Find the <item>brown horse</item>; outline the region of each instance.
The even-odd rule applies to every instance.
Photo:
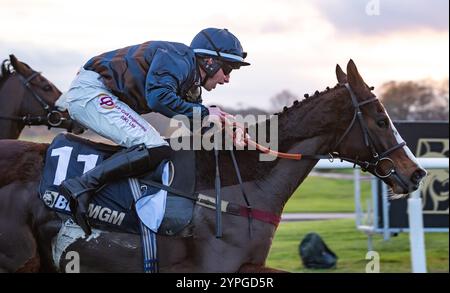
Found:
[[[83,128],[77,123],[71,120],[67,112],[58,111],[55,106],[55,102],[62,93],[55,86],[38,72],[35,71],[26,64],[19,61],[14,55],[10,55],[10,59],[5,61],[1,64],[0,79],[0,139],[8,138],[17,139],[23,129],[27,125],[47,125],[49,128],[54,127],[63,128],[78,134],[82,132]]]
[[[338,85],[309,97],[278,114],[280,151],[289,153],[320,154],[332,153],[360,165],[371,173],[380,177],[398,194],[406,194],[418,188],[420,182],[426,173],[417,163],[409,150],[402,142],[383,106],[360,76],[352,60],[347,65],[348,76],[337,66]],[[61,240],[56,236],[62,224],[54,212],[47,210],[37,197],[37,188],[42,170],[44,156],[48,145],[10,140],[0,141],[0,169],[2,173],[0,188],[0,270],[11,272],[48,270],[65,271],[65,255],[70,251],[79,252],[81,272],[139,272],[143,266],[139,235],[102,231],[94,237],[78,239],[66,247],[57,264],[52,262],[52,245]],[[160,272],[231,272],[256,270],[262,272],[276,229],[276,225],[257,220],[253,220],[251,237],[249,233],[247,218],[223,213],[223,238],[215,238],[215,211],[196,204],[189,237],[177,237],[157,236]],[[254,150],[244,150],[236,152],[246,193],[254,208],[279,217],[287,201],[317,163],[317,159],[290,160],[279,158],[270,162],[259,161],[259,152]],[[196,153],[196,191],[214,197],[214,154],[210,151],[201,150]],[[222,199],[242,205],[243,201],[235,175],[222,176]],[[222,174],[235,174],[232,162],[228,151],[221,151],[220,169]]]

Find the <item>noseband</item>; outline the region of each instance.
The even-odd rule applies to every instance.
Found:
[[[28,126],[33,125],[47,125],[49,129],[52,127],[57,127],[61,125],[63,121],[68,119],[63,117],[62,113],[56,109],[56,107],[50,105],[40,96],[36,93],[30,85],[31,81],[37,76],[41,74],[40,72],[35,72],[26,78],[24,77],[16,71],[17,74],[21,81],[23,86],[25,86],[28,91],[30,91],[33,96],[39,103],[46,112],[47,112],[45,116],[39,116],[35,115],[27,114],[23,116],[0,116],[0,119],[7,120],[19,121]]]

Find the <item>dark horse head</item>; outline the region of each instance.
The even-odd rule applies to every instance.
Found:
[[[35,71],[26,64],[19,61],[14,55],[10,55],[10,59],[5,61],[1,64],[0,83],[0,138],[18,138],[25,125],[47,125],[49,128],[54,127],[63,128],[76,133],[80,133],[84,130],[79,124],[71,120],[67,112],[61,111],[55,107],[55,102],[62,93],[55,86],[38,72]]]
[[[271,161],[260,161],[260,151],[248,150],[236,151],[236,161],[240,168],[243,185],[239,186],[234,167],[234,162],[228,150],[220,150],[221,195],[223,200],[236,207],[236,211],[247,211],[241,191],[245,189],[247,202],[252,206],[254,218],[251,222],[247,214],[234,214],[226,212],[222,214],[223,238],[215,238],[215,211],[201,204],[196,205],[190,227],[180,233],[186,237],[157,236],[160,272],[226,272],[247,271],[251,268],[262,271],[271,246],[279,218],[287,201],[317,163],[319,155],[327,155],[353,162],[386,182],[397,193],[403,194],[416,190],[426,173],[419,165],[395,129],[385,109],[360,76],[354,63],[349,61],[346,76],[338,66],[337,71],[339,84],[294,104],[277,115],[279,151],[293,154],[300,153],[305,156],[300,160],[291,160],[279,157]],[[67,253],[74,251],[78,253],[82,272],[102,271],[111,272],[140,272],[142,267],[141,239],[137,235],[110,231],[96,230],[93,237],[85,238],[79,227],[71,228],[70,236],[55,213],[46,209],[36,194],[48,145],[14,140],[0,140],[0,251],[0,271],[14,271],[65,270]],[[215,159],[213,151],[199,150],[196,154],[196,180],[195,191],[205,196],[215,197]]]
[[[386,183],[396,195],[405,195],[417,189],[426,172],[420,167],[414,156],[396,129],[385,108],[372,92],[370,87],[364,81],[351,59],[347,66],[347,76],[337,64],[336,73],[339,84],[349,91],[352,104],[354,111],[351,123],[347,127],[334,146],[335,150],[339,157],[359,165],[364,171],[368,171]]]
[[[414,156],[396,129],[385,108],[372,92],[370,87],[364,81],[351,59],[347,66],[347,76],[337,64],[336,73],[339,84],[349,91],[352,104],[354,110],[352,120],[343,133],[335,143],[334,150],[343,159],[359,165],[364,171],[368,171],[386,183],[396,195],[407,194],[417,189],[426,172],[420,167]]]

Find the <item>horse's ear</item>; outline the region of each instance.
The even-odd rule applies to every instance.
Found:
[[[343,71],[339,65],[338,63],[336,66],[336,76],[339,83],[339,84],[343,84],[347,83],[347,76]]]
[[[29,72],[29,68],[26,66],[21,62],[12,54],[9,56],[11,64],[15,70],[21,74],[27,75]]]
[[[353,90],[358,94],[361,95],[366,95],[366,90],[370,91],[369,88],[359,73],[355,64],[353,60],[351,58],[347,65],[348,82]]]
[[[15,69],[18,63],[19,63],[17,58],[12,54],[10,54],[9,57],[11,64]]]

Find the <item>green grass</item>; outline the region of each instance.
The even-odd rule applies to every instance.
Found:
[[[304,181],[289,200],[284,209],[284,213],[303,212],[355,212],[354,201],[354,187],[353,180],[331,179],[314,176],[306,177],[305,181]],[[361,201],[364,208],[366,207],[366,202],[370,195],[370,182],[366,181],[361,181],[361,189],[362,197]]]
[[[292,272],[324,272],[341,273],[345,272],[364,273],[368,262],[365,258],[367,251],[367,236],[362,232],[356,230],[354,220],[342,219],[340,220],[320,221],[286,222],[281,223],[276,233],[266,265],[272,267]],[[405,272],[411,272],[411,263],[409,245],[409,234],[402,233],[388,241],[384,241],[381,235],[375,235],[373,244],[380,257],[380,272],[384,273]],[[311,270],[303,267],[298,252],[298,247],[300,242],[306,234],[313,231],[320,234],[330,249],[336,253],[338,257],[337,268],[329,270]],[[428,272],[449,272],[449,239],[447,233],[426,233],[427,264]]]

